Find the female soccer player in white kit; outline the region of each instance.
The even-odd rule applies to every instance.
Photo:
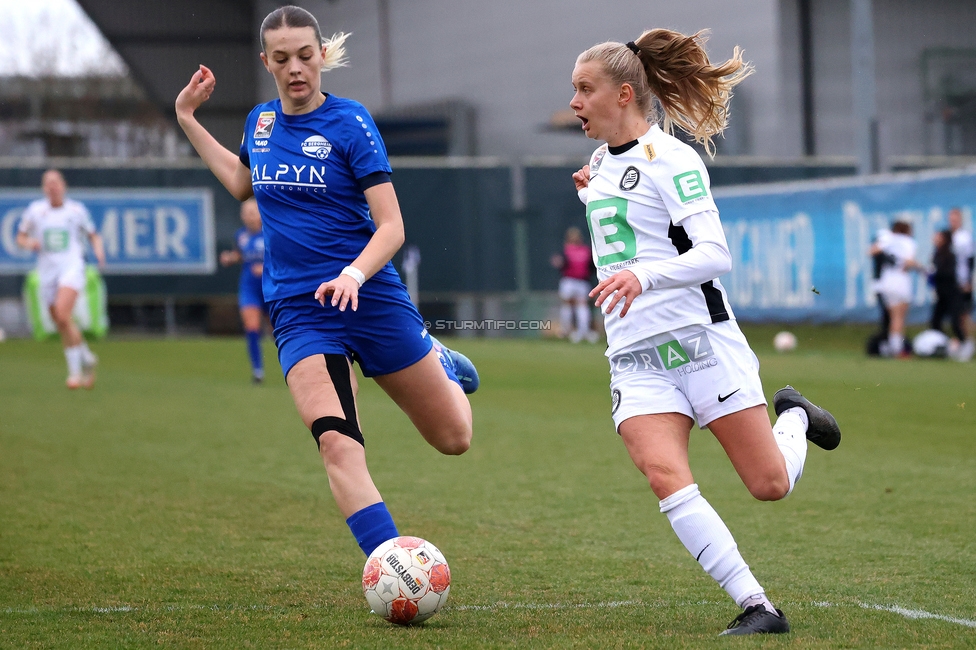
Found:
[[[48,309],[60,335],[68,368],[67,388],[93,388],[97,358],[89,349],[72,316],[76,300],[85,285],[84,237],[89,240],[100,267],[105,268],[105,257],[103,243],[93,224],[89,212],[82,203],[66,198],[67,184],[59,170],[49,169],[42,175],[42,189],[46,198],[32,202],[25,211],[21,219],[16,240],[18,246],[38,253],[37,269],[39,273],[41,301]]]
[[[838,446],[841,434],[834,418],[787,385],[773,397],[778,423],[771,427],[755,357],[735,321],[718,277],[731,269],[731,258],[702,160],[692,148],[650,122],[654,96],[662,103],[666,128],[676,124],[712,152],[711,138],[726,128],[731,89],[752,72],[737,48],[732,59],[718,66],[709,64],[701,33],[691,36],[657,28],[626,44],[611,42],[596,45],[578,56],[572,79],[576,91],[571,104],[588,137],[606,141],[573,177],[584,203],[600,282],[590,294],[604,310],[611,372],[612,418],[633,461],[646,476],[681,543],[744,610],[722,634],[788,633],[787,617],[773,606],[740,554],[728,528],[700,493],[689,466],[688,445],[693,421],[715,434],[750,493],[759,500],[778,500],[789,494],[802,473],[808,439],[827,450]]]
[[[911,224],[906,221],[896,221],[890,231],[884,231],[870,250],[871,256],[880,253],[884,254],[881,274],[875,288],[883,298],[889,317],[888,356],[902,357],[908,354],[904,349],[904,330],[906,317],[912,297],[912,278],[909,271],[926,271],[925,267],[915,260],[917,245],[912,236]]]

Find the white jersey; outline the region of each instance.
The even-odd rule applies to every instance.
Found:
[[[96,232],[90,214],[83,204],[66,198],[61,206],[54,208],[46,198],[32,202],[25,210],[20,223],[19,230],[39,240],[42,246],[38,256],[38,272],[43,276],[56,274],[71,266],[84,265],[84,240],[90,235]]]
[[[974,256],[974,246],[972,234],[968,231],[959,229],[953,232],[951,246],[957,262],[956,272],[958,285],[964,285],[972,283],[972,273],[973,269],[971,260]]]
[[[674,258],[691,249],[692,244],[681,222],[689,216],[709,212],[718,213],[710,192],[708,174],[700,157],[693,149],[654,125],[634,145],[617,148],[603,145],[590,158],[590,180],[586,195],[586,213],[598,277],[601,281],[620,271],[646,263]],[[608,355],[635,341],[691,325],[723,322],[734,318],[722,285],[716,278],[691,286],[645,290],[635,298],[626,317],[620,318],[621,305],[604,318],[609,348]],[[724,242],[724,231],[715,235]]]
[[[917,245],[912,236],[902,233],[887,232],[879,234],[877,244],[889,258],[888,262],[884,264],[877,286],[877,291],[883,295],[887,304],[890,305],[910,302],[912,298],[912,279],[909,272],[904,268],[907,261],[916,259]]]

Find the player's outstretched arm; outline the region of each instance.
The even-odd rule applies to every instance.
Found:
[[[215,77],[207,67],[200,65],[200,69],[193,74],[188,84],[180,93],[176,100],[175,107],[178,121],[194,148],[217,178],[234,197],[242,201],[253,195],[250,172],[240,161],[237,155],[220,144],[196,119],[194,114],[197,108],[209,99],[215,87]]]

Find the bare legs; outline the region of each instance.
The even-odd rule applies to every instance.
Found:
[[[431,351],[427,356],[411,366],[398,372],[376,377],[376,381],[405,412],[427,441],[442,454],[460,455],[469,448],[472,435],[472,418],[470,405],[460,387],[448,379],[435,353]],[[353,439],[335,430],[327,430],[319,438],[320,453],[329,477],[330,486],[340,511],[346,517],[383,500],[368,473],[364,447]],[[307,427],[322,417],[345,418],[345,413],[334,380],[327,368],[324,356],[318,355],[302,360],[292,368],[287,377],[288,385],[299,413]],[[359,387],[351,365],[347,362],[349,380],[354,399]]]

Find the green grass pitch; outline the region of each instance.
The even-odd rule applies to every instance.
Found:
[[[834,453],[811,447],[804,476],[791,497],[773,505],[752,500],[707,430],[692,435],[692,466],[703,493],[726,520],[760,582],[790,617],[794,633],[780,638],[720,639],[715,636],[739,611],[682,547],[611,427],[607,365],[600,348],[545,341],[453,341],[481,371],[482,388],[473,398],[475,437],[472,449],[461,457],[440,457],[371,381],[363,382],[360,404],[371,471],[403,534],[424,536],[442,549],[452,566],[453,582],[449,606],[423,626],[399,629],[369,614],[359,583],[364,559],[332,501],[325,472],[274,364],[264,387],[249,385],[244,342],[236,339],[112,340],[93,346],[102,358],[97,388],[90,392],[65,390],[63,357],[57,345],[15,340],[0,344],[0,647],[376,648],[859,647],[976,647],[976,364],[868,359],[861,352],[866,329],[796,327],[801,347],[791,355],[771,351],[773,328],[743,326],[760,358],[767,397],[787,382],[835,412],[845,438]]]

